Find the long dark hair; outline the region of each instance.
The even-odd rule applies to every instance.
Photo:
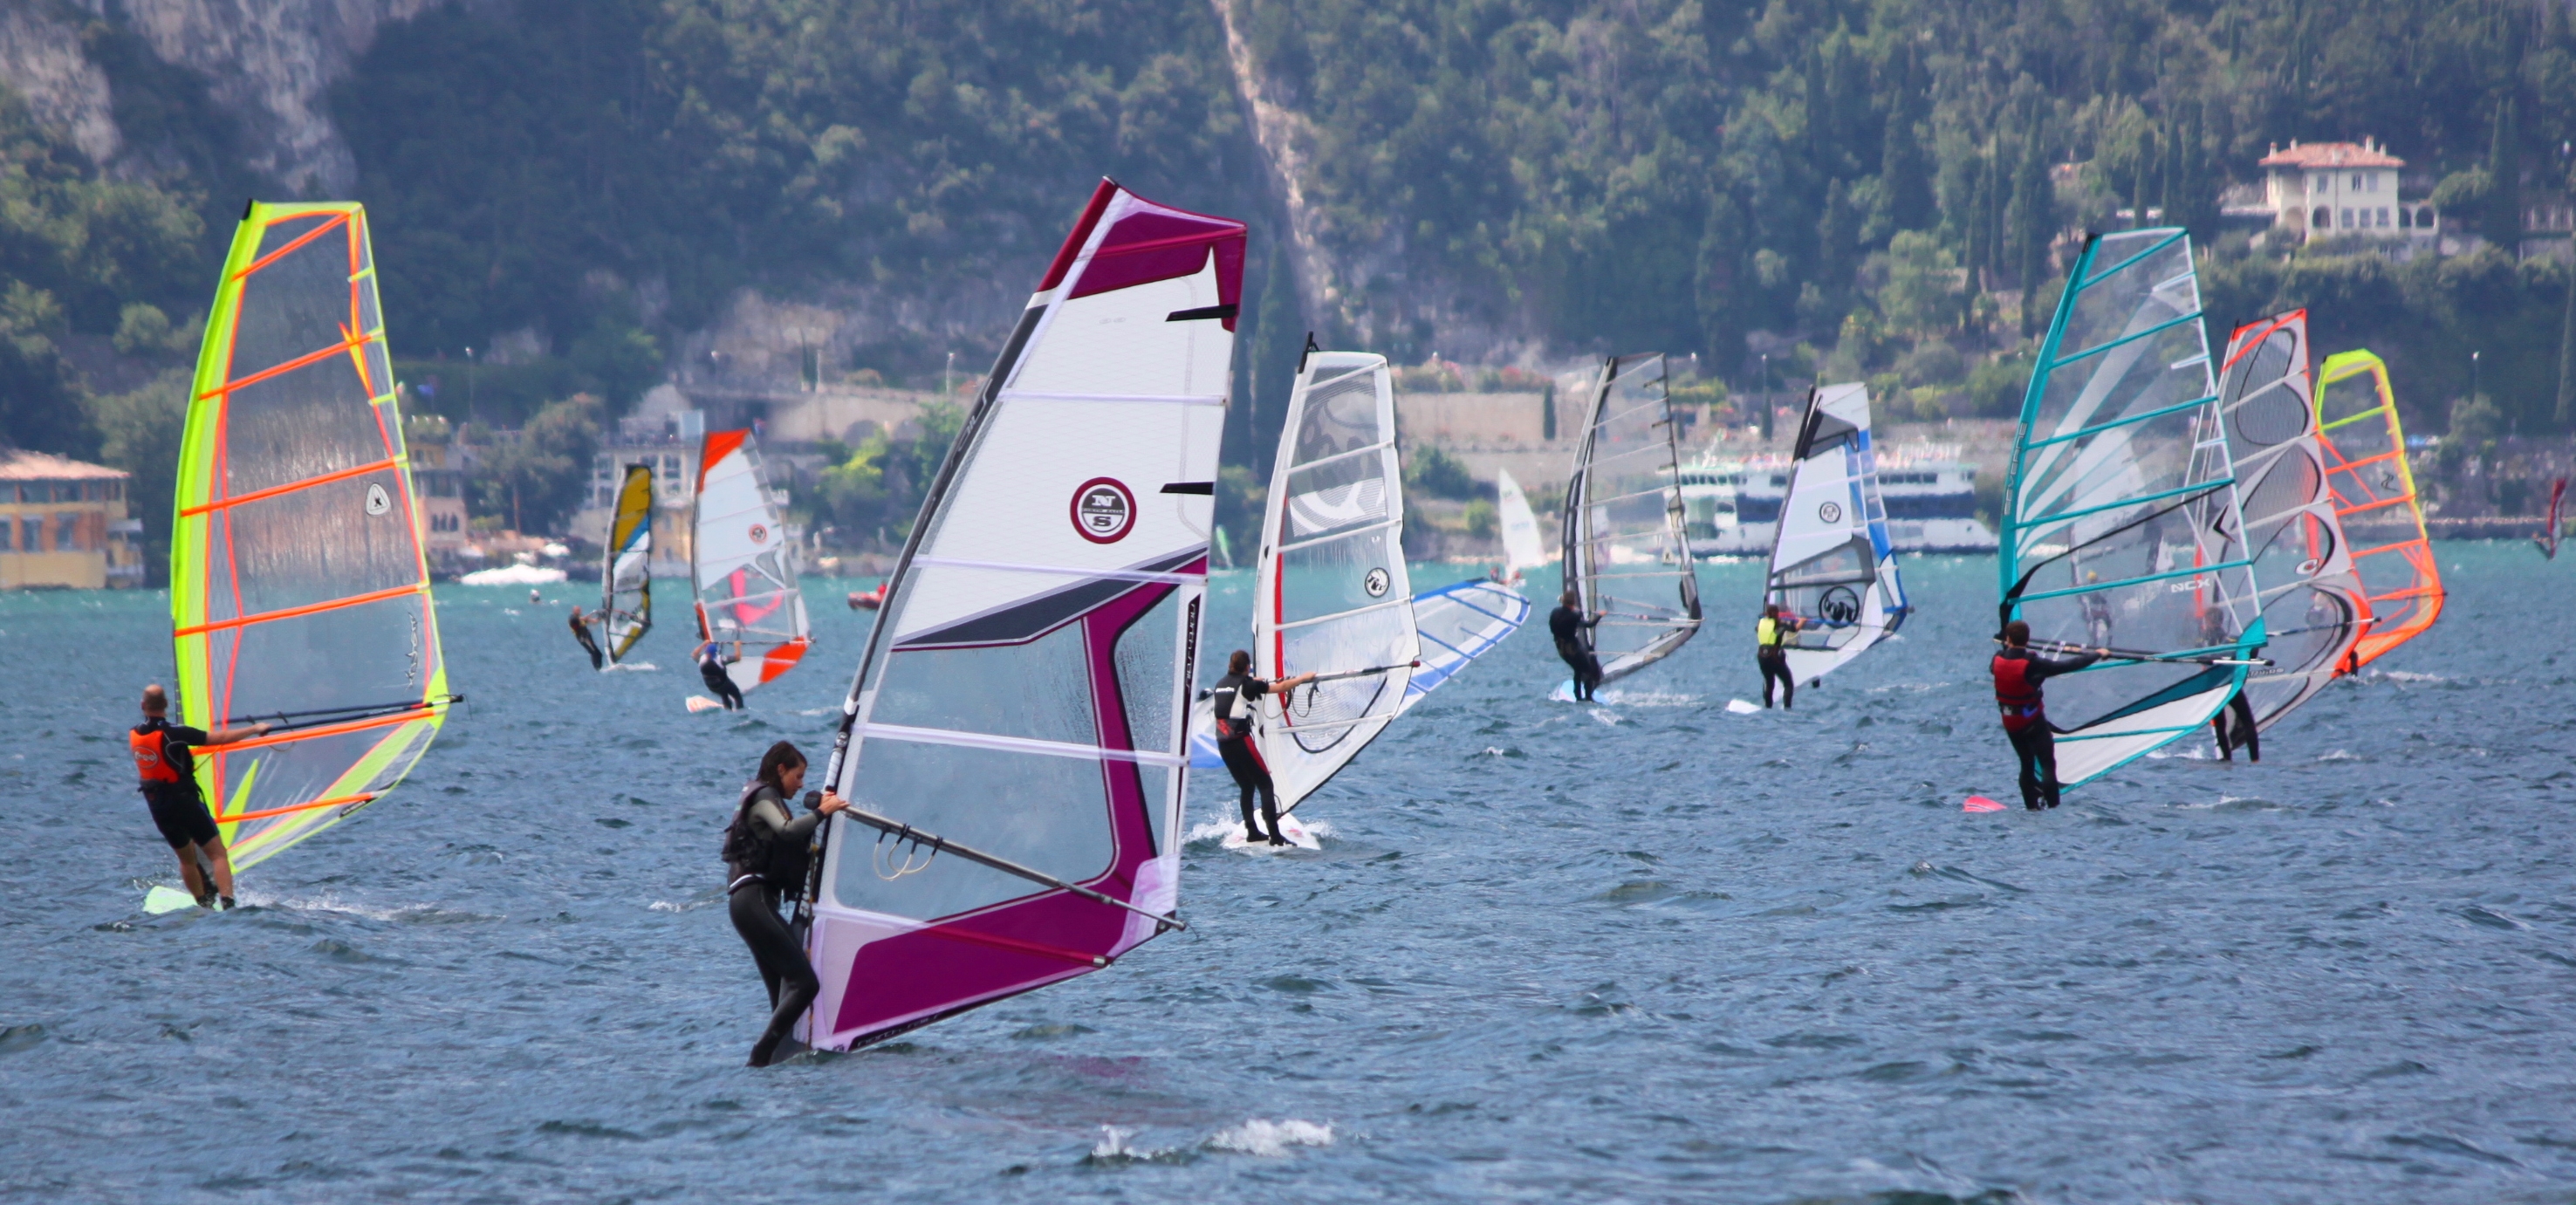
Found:
[[[785,794],[780,775],[787,769],[802,767],[808,764],[804,755],[789,741],[782,740],[773,744],[762,757],[756,776],[758,782]]]

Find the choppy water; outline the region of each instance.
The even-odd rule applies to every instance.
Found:
[[[1962,815],[1961,797],[2013,789],[1982,672],[1994,580],[1988,560],[1910,561],[1922,613],[1903,636],[1781,713],[1730,715],[1759,685],[1734,619],[1759,589],[1751,565],[1705,567],[1715,629],[1593,711],[1541,701],[1561,673],[1541,633],[1525,632],[1418,709],[1300,814],[1331,825],[1321,853],[1266,857],[1191,846],[1182,902],[1192,924],[1097,974],[933,1026],[892,1047],[754,1072],[739,1066],[765,1001],[718,902],[717,830],[760,748],[783,735],[822,748],[865,620],[824,606],[817,664],[756,695],[748,717],[689,716],[685,636],[665,629],[642,646],[663,672],[588,674],[558,619],[517,589],[442,590],[453,681],[472,699],[407,786],[371,811],[249,875],[242,912],[141,917],[142,885],[171,873],[116,745],[141,682],[167,677],[166,603],[148,595],[0,595],[0,799],[17,837],[0,861],[0,1198],[53,1201],[978,1200],[2565,1201],[2576,1195],[2576,766],[2570,566],[2500,544],[2442,546],[2454,596],[2437,630],[2274,730],[2262,767],[2213,765],[2194,747],[2132,767],[2050,814]],[[1245,613],[1241,578],[1226,582],[1219,633]],[[1231,793],[1200,789],[1193,817],[1217,820]]]

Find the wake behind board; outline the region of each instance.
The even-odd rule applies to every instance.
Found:
[[[1330,827],[1319,822],[1318,827],[1310,828],[1292,813],[1279,817],[1279,830],[1292,843],[1285,847],[1247,841],[1244,827],[1238,822],[1229,822],[1224,825],[1227,831],[1220,843],[1221,848],[1233,852],[1252,854],[1284,852],[1289,848],[1320,852],[1320,838]]]
[[[686,705],[689,712],[693,714],[724,710],[724,705],[721,701],[697,695],[687,697]]]

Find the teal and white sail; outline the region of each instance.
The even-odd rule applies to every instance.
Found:
[[[2237,486],[2221,417],[2188,236],[2177,228],[2088,236],[2042,344],[2022,409],[2000,548],[2000,619],[2029,622],[2034,650],[2051,655],[2105,646],[2113,656],[2047,685],[2047,712],[2056,730],[2059,778],[2078,786],[2203,726],[2242,684],[2247,664],[2265,638]]]

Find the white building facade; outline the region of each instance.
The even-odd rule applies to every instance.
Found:
[[[2274,235],[2299,242],[2346,235],[2431,242],[2440,236],[2440,216],[2428,200],[2400,196],[2400,172],[2406,164],[2370,138],[2361,142],[2303,143],[2294,141],[2285,149],[2277,146],[2259,163],[2265,174],[2265,205],[2272,211]]]

